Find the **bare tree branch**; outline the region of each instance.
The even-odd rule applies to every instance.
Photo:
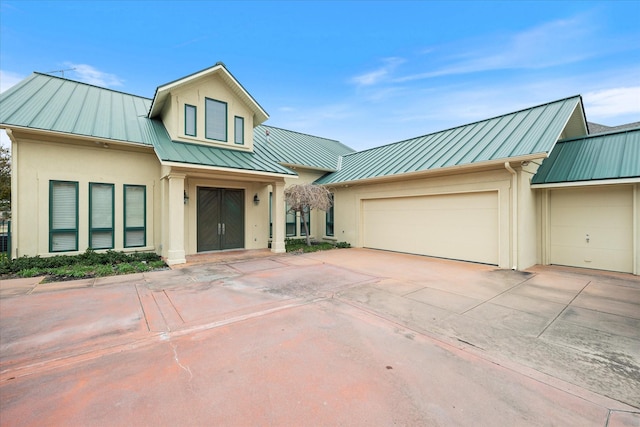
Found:
[[[290,186],[284,190],[284,197],[290,211],[295,212],[299,212],[302,218],[306,233],[306,241],[308,246],[310,246],[310,235],[308,227],[307,213],[309,216],[312,209],[318,209],[324,211],[329,210],[333,203],[329,190],[321,186],[313,184],[296,184]]]

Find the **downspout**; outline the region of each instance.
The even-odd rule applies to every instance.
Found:
[[[504,166],[508,172],[512,174],[511,186],[512,192],[512,261],[513,263],[512,270],[517,270],[519,265],[518,258],[518,190],[517,186],[518,182],[516,171],[511,166],[509,162],[505,162]]]

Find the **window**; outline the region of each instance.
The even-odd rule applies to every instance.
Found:
[[[139,247],[146,246],[146,187],[138,185],[124,185],[124,247]]]
[[[308,207],[304,208],[304,214],[303,216],[301,212],[300,219],[300,235],[302,236],[306,236],[306,234],[304,222],[306,218],[306,220],[310,235],[312,234],[311,231],[310,211]]]
[[[205,137],[208,139],[212,139],[227,142],[227,104],[223,102],[207,98],[205,98]]]
[[[56,181],[50,181],[50,212],[49,216],[50,224],[50,235],[49,252],[55,252],[74,251],[78,250],[78,182]]]
[[[114,247],[114,184],[109,184],[89,183],[89,246],[93,249],[110,249]]]
[[[294,211],[290,211],[288,206],[290,205],[286,204],[286,235],[287,237],[296,236],[296,212]]]
[[[185,104],[185,135],[190,136],[196,136],[196,124],[197,110],[195,106],[187,104]]]
[[[334,201],[334,197],[333,193],[330,193],[331,205],[331,206],[326,212],[326,220],[325,235],[328,236],[334,236],[334,207],[333,203]]]
[[[243,145],[244,143],[244,118],[236,116],[235,115],[234,124],[234,140],[235,144]]]

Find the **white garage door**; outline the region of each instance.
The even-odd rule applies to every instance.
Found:
[[[633,190],[632,186],[607,187],[553,190],[550,194],[550,260],[551,264],[581,267],[631,273],[633,269]]]
[[[364,247],[484,263],[498,265],[498,192],[482,192],[445,195],[376,199],[363,200],[363,243]]]

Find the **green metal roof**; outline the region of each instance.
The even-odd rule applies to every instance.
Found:
[[[163,126],[162,130],[166,134],[166,138],[158,138],[156,143],[154,143],[154,147],[159,158],[163,161],[181,163],[187,165],[199,165],[260,172],[265,172],[290,175],[297,175],[293,171],[281,165],[259,152],[254,153],[190,143],[185,143],[171,140]]]
[[[536,154],[546,156],[551,150],[568,124],[570,119],[581,123],[574,124],[573,128],[586,130],[581,97],[575,96],[524,110],[427,135],[343,156],[340,170],[320,178],[316,183],[323,184],[341,183],[465,165],[481,162],[503,160]]]
[[[52,131],[146,145],[152,145],[155,125],[146,116],[151,103],[149,99],[39,73],[35,73],[0,95],[0,123],[4,125]]]
[[[556,183],[633,178],[640,178],[640,127],[636,129],[559,141],[547,159],[545,159],[532,180],[532,184],[539,185]]]
[[[328,171],[338,170],[339,157],[355,151],[337,141],[269,126],[261,125],[254,128],[254,149],[257,154],[264,155],[281,164],[294,165]]]
[[[195,144],[172,141],[162,121],[146,117],[152,103],[149,99],[40,73],[35,73],[0,95],[0,124],[9,127],[14,126],[90,137],[101,138],[153,147],[161,161],[243,170],[291,175],[296,173],[279,163],[295,164],[326,170],[336,170],[338,155],[352,151],[338,142],[275,128],[268,128],[273,135],[267,143],[265,135],[265,127],[258,127],[255,131],[254,153]],[[302,152],[296,153],[295,147]]]

